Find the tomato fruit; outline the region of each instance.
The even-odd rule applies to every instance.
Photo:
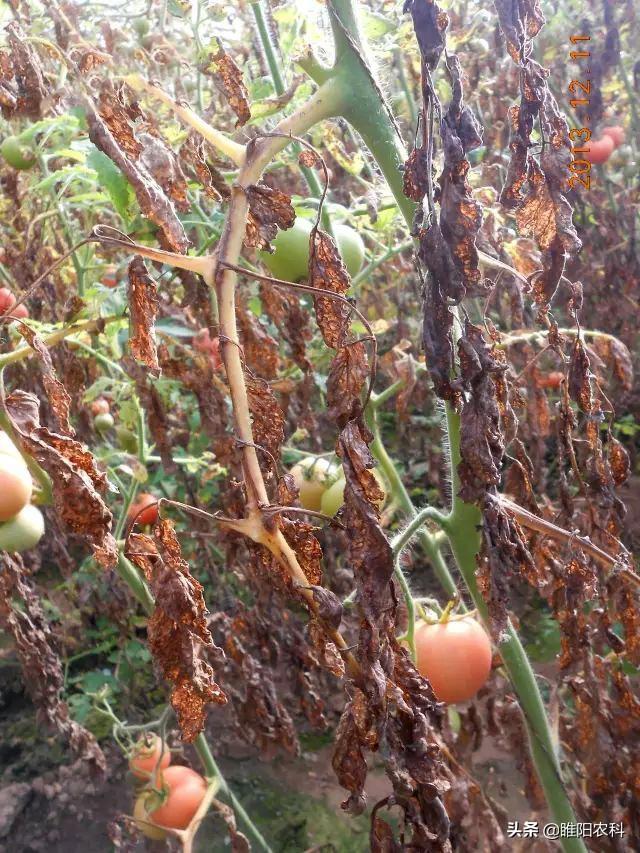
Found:
[[[97,414],[94,420],[94,425],[97,431],[100,433],[106,432],[114,426],[114,418],[109,412]]]
[[[279,230],[273,243],[274,253],[261,252],[260,257],[275,278],[294,282],[307,277],[309,261],[309,239],[314,223],[310,220],[298,216],[291,229]],[[340,253],[350,275],[356,275],[362,266],[365,254],[364,244],[358,232],[347,225],[338,222],[333,225],[335,235]]]
[[[304,508],[313,511],[320,511],[322,499],[325,491],[335,478],[339,476],[340,468],[327,457],[318,457],[310,456],[302,459],[292,468],[290,472],[299,491],[299,500]]]
[[[153,495],[149,493],[140,493],[130,508],[128,513],[130,521],[135,518],[136,523],[142,525],[153,524],[157,521],[158,515],[158,509],[157,498]]]
[[[0,146],[0,153],[9,165],[14,168],[20,170],[24,170],[31,169],[35,164],[36,160],[35,153],[27,146],[22,143],[18,137],[14,136],[6,137]]]
[[[0,525],[0,551],[17,552],[25,551],[36,546],[44,534],[45,528],[44,517],[37,507],[27,504],[16,516]]]
[[[29,312],[27,306],[21,303],[14,308],[11,312],[12,316],[18,319],[25,319],[29,317]]]
[[[136,800],[133,813],[134,820],[138,829],[147,837],[154,840],[162,840],[166,838],[167,834],[165,831],[154,825],[147,810],[147,805],[154,795],[144,791]]]
[[[117,286],[118,282],[117,273],[117,267],[114,265],[112,265],[107,267],[102,277],[101,282],[103,286],[109,289],[113,289]]]
[[[110,411],[110,406],[109,402],[105,398],[99,397],[91,403],[91,411],[94,416],[101,414],[108,414]]]
[[[16,301],[15,297],[9,288],[3,286],[0,290],[0,313],[5,313],[8,309],[12,308]]]
[[[613,140],[614,148],[617,148],[623,144],[625,140],[625,132],[623,127],[619,125],[615,126],[609,126],[602,129],[603,136],[609,136]]]
[[[492,651],[489,637],[483,627],[472,616],[453,620],[443,623],[430,624],[423,622],[418,624],[415,634],[418,671],[429,680],[436,696],[441,701],[451,704],[471,699],[484,684],[490,674],[492,659]]]
[[[0,457],[0,521],[7,521],[17,515],[30,501],[32,493],[32,479],[25,462],[12,454],[2,453]]]
[[[604,136],[597,140],[590,140],[588,145],[583,146],[591,149],[583,157],[594,164],[601,164],[607,161],[611,155],[614,149],[614,140],[609,136]]]
[[[559,388],[564,378],[564,373],[560,371],[554,371],[542,375],[539,380],[541,387],[555,389]]]
[[[149,815],[153,822],[162,826],[177,829],[184,829],[188,826],[198,809],[206,793],[207,783],[201,775],[189,768],[177,765],[171,766],[164,770],[158,780],[158,788],[162,790],[165,798],[160,807],[150,811]],[[147,801],[147,808],[151,804]]]
[[[345,481],[342,476],[324,491],[321,502],[321,511],[326,515],[334,517],[342,506],[344,502],[344,497]],[[382,477],[376,469],[372,471],[380,487],[384,493],[383,498],[378,505],[381,509],[386,501],[387,493],[386,486]]]
[[[115,431],[120,448],[130,454],[137,454],[139,449],[137,434],[124,425],[118,425]]]
[[[148,780],[152,777],[153,773],[166,769],[171,764],[171,754],[167,746],[159,736],[153,734],[140,738],[129,761],[129,770],[138,778]]]
[[[0,430],[0,454],[8,454],[14,457],[24,464],[25,464],[22,455],[9,436],[6,432]]]

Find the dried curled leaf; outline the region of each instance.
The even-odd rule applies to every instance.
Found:
[[[245,190],[249,203],[249,211],[244,242],[246,246],[272,252],[270,241],[276,238],[278,229],[286,230],[294,225],[296,215],[289,195],[268,185],[261,182],[250,186]]]
[[[329,415],[339,426],[343,426],[348,421],[358,417],[362,409],[362,404],[360,392],[370,372],[365,344],[361,342],[356,342],[339,348],[331,363],[327,384],[327,398]]]
[[[321,288],[345,296],[350,286],[349,276],[333,239],[323,231],[313,229],[310,236],[309,282],[315,288]],[[314,301],[317,322],[326,345],[336,349],[342,345],[348,329],[348,324],[351,313],[349,305],[325,296],[315,296]]]
[[[247,392],[253,427],[253,435],[256,444],[266,449],[275,459],[279,459],[280,447],[284,439],[284,415],[269,385],[262,379],[251,377],[247,379]]]
[[[410,12],[412,17],[414,29],[423,61],[429,70],[434,70],[439,61],[445,46],[446,30],[449,23],[449,18],[433,0],[405,0],[403,8],[404,13]]]
[[[40,426],[37,398],[32,394],[16,390],[6,398],[7,411],[17,432],[20,443],[27,452],[35,458],[51,479],[55,506],[59,516],[71,531],[84,537],[92,546],[97,560],[104,566],[114,565],[117,558],[116,544],[111,532],[113,517],[102,497],[108,486],[106,475],[99,470],[93,455],[78,442],[69,437],[50,432],[47,428]]]
[[[106,771],[106,760],[93,734],[71,718],[67,704],[60,699],[65,679],[60,659],[53,649],[54,639],[39,598],[33,586],[25,579],[23,566],[19,557],[3,554],[0,575],[0,617],[14,639],[23,674],[23,682],[43,722],[57,731],[67,742],[74,753],[89,764],[94,774],[104,775]]]
[[[176,713],[183,738],[186,742],[192,742],[204,728],[207,704],[226,704],[227,698],[215,681],[213,667],[202,659],[201,648],[221,656],[222,652],[214,643],[207,625],[207,615],[202,586],[190,573],[188,564],[182,558],[179,544],[171,521],[159,520],[154,532],[158,556],[150,582],[156,605],[148,625],[148,638],[151,652],[163,675],[172,684],[171,703]]]
[[[210,53],[204,68],[204,72],[212,75],[237,117],[236,127],[244,126],[251,117],[251,113],[248,98],[248,93],[242,77],[242,72],[233,59],[218,42],[219,50],[215,53]]]
[[[44,72],[39,58],[18,23],[12,22],[5,27],[10,53],[2,53],[0,63],[0,106],[5,117],[17,116],[21,115],[32,118],[40,118],[47,93]]]
[[[43,383],[53,412],[57,421],[58,427],[63,434],[73,436],[75,432],[69,422],[69,413],[71,402],[71,398],[66,389],[57,377],[49,351],[41,337],[26,324],[20,324],[18,329],[29,345],[38,355],[43,371]]]
[[[129,264],[128,271],[128,285],[127,289],[130,313],[131,331],[129,346],[133,357],[143,364],[155,375],[159,375],[160,371],[155,340],[155,321],[157,316],[159,302],[156,283],[151,277],[141,256],[136,255]]]

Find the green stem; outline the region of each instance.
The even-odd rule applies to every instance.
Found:
[[[431,520],[435,521],[441,526],[443,530],[447,531],[449,526],[449,518],[433,507],[425,507],[419,511],[411,521],[407,527],[392,540],[391,545],[394,555],[398,556],[423,526],[427,520]]]
[[[402,243],[398,246],[389,249],[382,255],[370,263],[359,273],[352,279],[351,284],[355,289],[361,282],[366,280],[372,272],[391,258],[400,253],[408,249],[413,248],[413,240]]]
[[[402,589],[407,609],[407,629],[405,637],[413,661],[416,662],[417,656],[415,642],[416,604],[407,580],[401,567],[398,554],[394,562],[394,572],[401,588]]]
[[[155,607],[155,603],[152,595],[146,583],[138,570],[126,557],[122,552],[119,552],[116,569],[120,577],[129,587],[135,597],[142,606],[147,615],[151,615]]]

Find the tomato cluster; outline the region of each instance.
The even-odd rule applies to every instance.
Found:
[[[21,552],[35,547],[43,536],[45,527],[43,517],[38,508],[31,504],[32,490],[33,486],[30,472],[22,457],[6,432],[0,432],[0,551]]]
[[[135,822],[142,833],[151,839],[160,840],[166,837],[166,829],[184,830],[188,827],[199,808],[207,789],[206,780],[198,773],[187,767],[179,765],[171,765],[171,753],[166,743],[156,735],[141,739],[129,761],[130,770],[136,778],[147,781],[147,785],[138,796],[135,803],[133,814]]]
[[[299,499],[302,506],[308,510],[322,513],[331,517],[335,516],[344,503],[345,478],[339,465],[325,456],[309,456],[302,459],[292,468],[290,472],[299,491]],[[386,498],[386,485],[378,472],[374,470],[373,473],[385,496],[381,501],[380,508],[384,505]]]
[[[624,129],[620,126],[611,126],[602,128],[602,136],[598,139],[590,140],[588,144],[589,145],[588,160],[592,163],[597,164],[601,164],[607,161],[610,157],[614,150],[624,143],[625,135]]]

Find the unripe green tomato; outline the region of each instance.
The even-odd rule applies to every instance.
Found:
[[[145,36],[149,32],[150,26],[148,19],[144,16],[139,16],[141,17],[136,17],[133,21],[133,27],[136,32],[140,37]]]
[[[116,435],[120,448],[130,454],[137,454],[139,449],[137,436],[132,430],[125,426],[120,425],[116,427]]]
[[[318,457],[310,456],[302,459],[291,469],[291,474],[299,491],[299,500],[304,508],[313,511],[320,511],[322,498],[327,487],[339,473],[340,469],[335,463],[326,457]]]
[[[311,220],[298,217],[291,228],[279,231],[273,243],[274,253],[261,252],[260,255],[264,263],[275,278],[295,282],[307,277],[309,261],[309,239],[314,224]],[[339,250],[349,274],[352,276],[358,273],[362,266],[365,254],[364,244],[359,234],[353,229],[342,223],[335,223],[333,227]]]
[[[489,42],[485,38],[475,37],[470,40],[469,45],[474,53],[479,53],[483,54],[488,52],[490,48]]]
[[[324,492],[321,502],[321,511],[326,515],[334,517],[342,506],[344,502],[345,479],[341,477]],[[377,470],[373,470],[374,476],[384,494],[384,496],[378,505],[381,510],[384,505],[387,497],[387,491],[386,486],[382,477]]]
[[[43,536],[45,528],[44,519],[37,507],[28,504],[13,518],[0,525],[0,551],[15,552],[21,552],[35,547]]]
[[[100,434],[106,432],[114,426],[114,419],[112,415],[108,413],[99,413],[94,419],[94,425],[96,429]]]
[[[14,136],[10,136],[5,138],[0,146],[0,152],[8,164],[12,167],[19,170],[25,170],[30,169],[35,165],[36,159],[34,152],[27,146],[21,143],[18,137]]]

